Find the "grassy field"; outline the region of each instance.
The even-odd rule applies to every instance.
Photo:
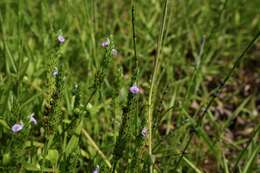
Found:
[[[0,173],[42,172],[69,173],[211,173],[260,173],[260,116],[260,38],[260,0],[176,0],[115,0],[111,1],[91,0],[0,0]]]

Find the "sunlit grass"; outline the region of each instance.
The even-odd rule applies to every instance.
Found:
[[[37,0],[33,1],[19,0],[1,0],[0,5],[0,172],[115,172],[119,173],[147,172],[151,173],[164,172],[226,172],[259,172],[259,84],[259,31],[260,25],[259,4],[258,0],[244,1],[227,0],[215,1],[210,0],[200,1],[136,1],[132,0],[120,1],[69,0],[59,1]]]

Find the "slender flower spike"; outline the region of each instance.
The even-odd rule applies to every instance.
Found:
[[[109,46],[110,42],[109,38],[107,38],[105,42],[104,40],[101,44],[102,48],[103,46],[104,48]]]
[[[12,130],[15,134],[16,133],[22,130],[23,128],[23,123],[17,123],[12,126]]]
[[[114,57],[118,55],[118,51],[117,50],[113,48],[111,51],[111,53]]]
[[[140,88],[136,85],[134,83],[134,85],[130,87],[129,91],[133,94],[137,94],[140,93]]]
[[[98,164],[92,173],[99,173],[100,169],[99,165]]]
[[[144,127],[141,132],[142,137],[145,138],[147,137],[148,133],[148,129],[145,127]]]
[[[33,113],[30,115],[29,116],[30,122],[34,124],[35,126],[37,123],[37,121],[34,117],[35,114]]]
[[[57,37],[58,42],[61,44],[62,44],[66,41],[65,40],[64,36],[60,35]]]
[[[59,68],[55,67],[52,73],[53,77],[57,77],[59,73],[58,69]]]

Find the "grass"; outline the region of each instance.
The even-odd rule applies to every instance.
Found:
[[[0,5],[0,172],[73,172],[118,172],[147,172],[151,173],[168,172],[252,173],[260,171],[259,144],[259,95],[259,56],[260,44],[259,39],[260,25],[259,4],[257,0],[245,1],[226,0],[216,1],[209,0],[199,1],[136,1],[132,0],[122,1],[67,0],[61,1],[27,1],[1,0]],[[14,124],[23,124],[22,130],[15,133],[11,129]],[[139,94],[132,94],[129,89],[135,84],[140,88]],[[28,117],[33,112],[37,121],[35,126]],[[109,46],[103,48],[100,44],[107,39],[111,40]],[[64,36],[65,42],[60,44],[56,38],[60,35]]]

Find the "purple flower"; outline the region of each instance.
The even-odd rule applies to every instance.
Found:
[[[111,53],[113,56],[117,56],[118,55],[118,51],[117,50],[113,48],[111,51]]]
[[[100,46],[104,47],[104,48],[109,46],[110,42],[109,38],[108,38],[100,44],[102,45]]]
[[[133,94],[137,94],[140,93],[140,89],[135,83],[134,85],[130,87],[129,91]]]
[[[64,44],[65,40],[64,36],[60,35],[57,37],[58,42],[62,44],[63,42]]]
[[[57,67],[55,67],[52,73],[53,76],[56,77],[58,76],[59,72]]]
[[[92,173],[99,173],[100,168],[98,164]]]
[[[30,114],[28,118],[31,120],[29,121],[35,125],[37,124],[37,121],[34,117],[35,114],[33,112],[31,115]]]
[[[22,130],[23,128],[23,123],[17,123],[12,126],[12,130],[15,134],[16,133]]]
[[[147,137],[148,133],[148,129],[145,127],[144,127],[141,132],[142,137],[145,138]]]

